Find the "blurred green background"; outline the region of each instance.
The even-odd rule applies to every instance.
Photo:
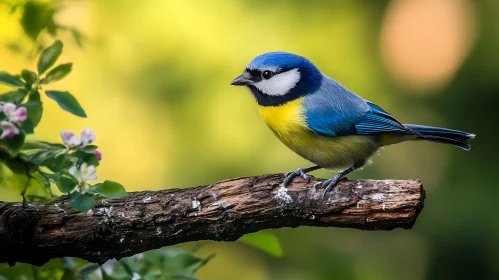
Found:
[[[494,173],[497,167],[494,156],[498,154],[495,107],[499,100],[499,29],[496,20],[499,15],[499,2],[495,0],[472,1],[466,0],[320,1],[160,1],[126,1],[98,0],[92,1],[40,1],[56,7],[54,22],[67,27],[56,34],[66,44],[60,62],[74,62],[72,74],[52,88],[72,91],[90,116],[83,120],[65,113],[53,102],[46,102],[44,118],[36,131],[36,138],[58,142],[60,129],[78,131],[89,126],[95,131],[103,159],[98,170],[98,179],[114,179],[124,184],[129,191],[185,187],[208,184],[227,178],[287,171],[310,165],[279,142],[261,120],[253,98],[247,91],[228,85],[253,57],[264,52],[282,50],[306,56],[324,72],[360,95],[383,107],[402,122],[448,127],[476,133],[472,151],[466,152],[449,146],[427,143],[406,143],[386,148],[374,160],[375,164],[353,174],[349,179],[364,178],[422,179],[427,192],[425,207],[413,229],[387,232],[366,232],[348,229],[306,227],[272,230],[281,240],[285,256],[277,259],[240,243],[210,242],[201,249],[200,255],[218,254],[198,275],[203,279],[238,280],[271,279],[499,279],[499,222],[495,212],[499,191]],[[0,1],[0,69],[15,73],[36,66],[36,47],[20,26],[21,11],[11,12],[11,4],[19,1]],[[20,200],[18,189],[1,186],[0,200]],[[43,31],[35,42],[46,47],[54,40]],[[81,31],[81,48],[68,27]],[[319,171],[315,176],[330,177],[328,171]],[[0,93],[8,90],[0,86]]]

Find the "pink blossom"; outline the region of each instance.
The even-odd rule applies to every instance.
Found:
[[[76,134],[70,131],[66,131],[62,130],[60,133],[60,135],[62,139],[64,144],[70,148],[76,148],[74,147],[82,148],[87,146],[94,142],[96,140],[96,136],[95,135],[90,128],[89,128],[82,130],[80,136],[81,134],[80,140],[76,135]]]
[[[73,132],[69,131],[62,130],[60,133],[60,135],[62,139],[64,144],[69,147],[72,148],[77,146],[80,145],[80,140],[79,142],[78,138]]]
[[[20,107],[18,108],[15,104],[11,103],[6,103],[1,107],[2,111],[9,120],[11,122],[13,122],[17,124],[20,124],[26,120],[27,116],[27,111],[25,107]]]
[[[15,112],[15,116],[14,116],[10,118],[10,121],[15,123],[20,124],[26,120],[27,118],[27,112],[26,108],[22,107],[19,107]]]
[[[13,103],[7,103],[3,104],[2,108],[2,112],[7,116],[16,110],[17,106]]]
[[[96,140],[96,136],[95,135],[90,128],[85,128],[87,129],[82,130],[80,135],[81,141],[81,146],[84,147],[89,145],[95,141]]]
[[[102,157],[102,153],[98,150],[95,150],[91,152],[92,154],[96,155],[96,156],[99,161],[101,161]]]
[[[2,139],[6,137],[11,137],[20,133],[20,131],[15,124],[12,123],[7,121],[1,121],[0,123],[0,127],[2,130],[2,132],[0,136],[0,139]]]

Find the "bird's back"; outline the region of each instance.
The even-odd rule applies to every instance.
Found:
[[[303,104],[304,109],[307,119],[307,126],[316,132],[328,135],[338,135],[336,132],[344,131],[349,129],[365,116],[370,109],[367,101],[352,92],[336,81],[323,74],[322,82],[320,88],[312,94],[305,96]]]

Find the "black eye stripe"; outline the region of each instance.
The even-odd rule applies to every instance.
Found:
[[[286,72],[295,68],[283,68],[276,71],[267,70],[263,70],[251,69],[246,68],[245,71],[247,73],[251,76],[249,79],[256,83],[261,81],[262,80],[263,80],[262,74],[264,74],[261,72],[269,71],[273,74],[270,75],[274,76],[278,74]]]
[[[246,73],[247,72],[253,77],[261,77],[261,72],[260,70],[246,69]]]

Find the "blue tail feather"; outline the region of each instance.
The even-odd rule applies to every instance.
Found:
[[[404,126],[413,131],[422,134],[420,138],[428,141],[440,143],[444,143],[456,146],[461,148],[465,150],[470,150],[471,146],[466,142],[469,140],[474,138],[475,134],[465,132],[451,129],[434,127],[419,125],[408,124],[404,124]]]

